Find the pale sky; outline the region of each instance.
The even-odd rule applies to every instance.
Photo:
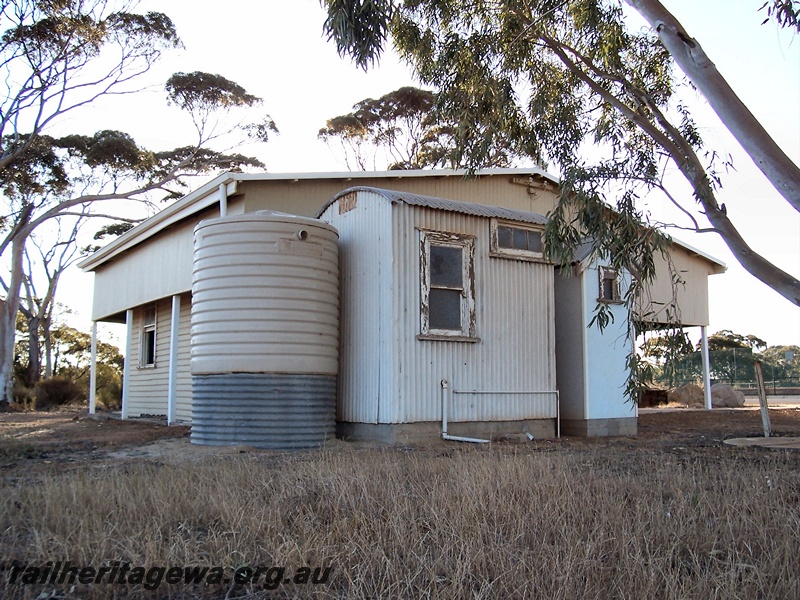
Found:
[[[348,112],[355,102],[368,97],[377,97],[402,86],[416,84],[409,70],[390,54],[384,57],[379,66],[365,73],[337,55],[334,46],[321,37],[324,14],[317,0],[270,0],[258,3],[244,0],[174,0],[170,3],[143,1],[139,9],[166,11],[175,23],[186,49],[172,53],[149,76],[152,83],[162,85],[171,72],[200,70],[222,74],[264,99],[264,111],[272,115],[281,133],[266,145],[239,150],[259,157],[272,173],[346,171],[345,162],[315,137],[328,118]],[[760,26],[759,2],[664,0],[665,4],[699,42],[735,90],[793,160],[800,163],[800,38],[794,39],[771,24]],[[736,171],[725,174],[719,200],[726,203],[728,214],[754,248],[795,276],[800,278],[800,215],[780,198],[724,129],[702,99],[693,100],[693,113],[709,146],[721,154],[731,154]],[[710,332],[726,329],[759,336],[771,344],[800,344],[800,310],[742,270],[717,235],[674,232],[675,236],[728,264],[728,273],[710,277]],[[65,128],[90,132],[109,127],[130,132],[138,142],[154,149],[165,149],[191,142],[192,129],[177,109],[165,109],[163,87],[123,103],[117,99],[71,119]],[[88,328],[90,309],[87,291],[91,277],[73,274],[66,279],[61,301],[75,309]],[[656,215],[670,215],[663,200],[654,199],[648,204]],[[679,194],[689,192],[679,184]]]

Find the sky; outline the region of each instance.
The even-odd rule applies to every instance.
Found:
[[[192,142],[192,129],[188,120],[174,108],[165,107],[163,83],[172,72],[201,70],[223,74],[264,99],[263,110],[272,116],[280,131],[268,144],[237,149],[261,159],[272,173],[346,171],[344,160],[315,137],[328,118],[349,112],[355,102],[368,97],[377,97],[405,85],[418,85],[411,73],[392,52],[385,55],[378,66],[365,72],[339,56],[322,34],[324,14],[318,0],[269,0],[257,3],[249,1],[174,0],[170,3],[143,1],[138,9],[164,11],[173,19],[185,48],[168,54],[147,77],[154,88],[133,98],[114,98],[73,116],[60,127],[89,133],[104,128],[122,129],[133,135],[139,143],[157,150]],[[800,40],[761,22],[756,3],[725,0],[664,0],[665,5],[698,41],[741,98],[793,161],[800,162]],[[709,147],[731,157],[734,169],[724,175],[719,199],[752,247],[795,277],[800,277],[800,216],[775,192],[701,98],[690,95],[692,112]],[[800,310],[745,272],[716,235],[673,232],[680,239],[726,263],[729,271],[709,278],[710,332],[729,329],[742,334],[753,334],[773,345],[800,344]],[[75,319],[89,327],[91,277],[74,271],[65,279],[61,300],[76,312]],[[647,203],[656,218],[673,219],[677,216],[662,198],[652,197]],[[691,192],[676,178],[675,190],[683,196]]]

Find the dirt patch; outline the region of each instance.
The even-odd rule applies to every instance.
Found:
[[[168,426],[162,421],[154,419],[131,419],[123,421],[105,414],[91,417],[81,410],[46,413],[0,413],[0,466],[6,474],[20,468],[29,473],[38,466],[65,468],[87,464],[118,464],[133,461],[173,462],[201,460],[211,456],[256,452],[269,453],[246,447],[211,447],[194,445],[189,442],[190,426]],[[705,410],[683,409],[651,409],[639,415],[637,437],[605,438],[564,437],[557,440],[538,440],[534,442],[501,442],[526,447],[533,451],[555,451],[559,449],[592,450],[618,447],[643,451],[659,451],[675,449],[701,451],[705,448],[721,446],[724,439],[756,437],[761,436],[761,422],[758,410],[745,408]],[[800,408],[770,410],[774,437],[800,436]],[[327,445],[330,451],[355,448],[354,444],[333,440]],[[458,442],[435,442],[425,446],[446,447]]]
[[[43,412],[0,413],[0,467],[7,471],[19,467],[29,470],[39,464],[60,464],[113,459],[116,452],[130,451],[154,443],[160,444],[175,440],[185,440],[188,447],[189,426],[168,427],[162,422],[136,419],[123,421],[106,415],[90,416],[83,410]]]

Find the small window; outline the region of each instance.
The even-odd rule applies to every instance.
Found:
[[[441,339],[459,341],[478,341],[474,338],[475,318],[474,289],[474,236],[431,231],[421,231],[421,247],[420,251],[421,263],[421,330],[420,339]]]
[[[529,226],[517,223],[505,222],[492,219],[490,225],[490,256],[525,260],[542,261],[544,257],[542,234],[542,229],[535,226]]]
[[[143,319],[140,336],[140,348],[139,367],[155,367],[156,355],[156,310],[155,305],[144,309]]]
[[[621,301],[619,278],[618,272],[614,269],[601,266],[599,269],[599,295],[598,300],[602,302],[613,303],[620,303]]]

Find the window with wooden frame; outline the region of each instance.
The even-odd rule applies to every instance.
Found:
[[[474,289],[474,255],[475,239],[472,235],[420,230],[420,281],[421,285],[420,314],[421,332],[417,339],[475,342],[475,312]]]
[[[156,364],[156,336],[157,314],[155,305],[144,308],[140,337],[139,368],[154,368]]]
[[[490,219],[490,256],[532,261],[544,261],[543,238],[543,227],[515,222],[509,222],[496,219]]]
[[[620,290],[619,274],[616,269],[604,266],[600,266],[598,270],[599,274],[599,292],[598,299],[600,302],[613,303],[621,303],[622,301]]]

